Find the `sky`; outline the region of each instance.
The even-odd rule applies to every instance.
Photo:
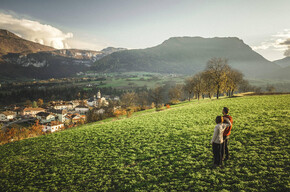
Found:
[[[290,56],[290,0],[284,0],[199,0],[82,0],[0,0],[0,28],[9,30],[26,39],[60,49],[65,48],[73,48],[95,50],[100,50],[109,46],[135,49],[151,47],[155,46],[172,37],[181,36],[199,36],[208,38],[213,37],[237,37],[241,39],[253,49],[267,59],[271,60],[276,60],[285,57],[285,54]]]

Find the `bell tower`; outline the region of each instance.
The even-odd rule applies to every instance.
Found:
[[[100,99],[101,98],[101,94],[100,89],[97,94],[97,99]]]

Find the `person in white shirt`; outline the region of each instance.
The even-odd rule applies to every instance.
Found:
[[[222,164],[222,153],[223,137],[223,133],[226,128],[231,126],[231,123],[228,118],[224,118],[221,116],[217,116],[216,118],[216,122],[217,124],[214,129],[214,132],[213,137],[211,141],[213,151],[214,159],[214,166],[221,166]],[[222,123],[225,121],[227,123]]]

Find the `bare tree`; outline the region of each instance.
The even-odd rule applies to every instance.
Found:
[[[173,87],[169,89],[169,96],[171,101],[178,101],[180,100],[182,96],[182,92],[183,86],[179,84],[178,84]]]
[[[199,100],[201,95],[204,91],[204,84],[202,76],[202,73],[199,73],[193,76],[194,91],[198,100]]]
[[[138,93],[138,96],[137,101],[141,108],[141,109],[145,109],[145,107],[149,105],[149,95],[147,91],[143,91],[143,92]]]
[[[194,81],[193,77],[189,77],[191,78],[187,78],[185,81],[185,83],[183,89],[188,96],[188,98],[189,102],[191,98],[194,91]]]
[[[227,59],[219,58],[213,58],[208,61],[206,69],[207,72],[210,73],[210,77],[212,78],[216,91],[217,97],[218,100],[220,92],[224,89],[227,78],[227,71],[229,71],[228,61]]]
[[[42,106],[44,102],[42,101],[44,100],[39,98],[37,101],[37,105],[40,107],[42,107]]]
[[[271,92],[269,93],[275,92],[276,89],[275,88],[273,85],[269,85],[269,83],[266,88],[266,91]]]
[[[228,93],[227,93],[229,97],[232,97],[235,90],[237,90],[239,85],[243,80],[243,74],[237,70],[233,69],[229,69],[228,73],[227,74],[226,88]]]
[[[209,98],[211,99],[211,98],[215,91],[215,88],[213,80],[211,77],[211,75],[209,71],[203,71],[202,73],[202,77],[204,84],[204,92],[207,93]]]
[[[151,93],[151,96],[154,103],[156,107],[157,107],[162,104],[163,98],[162,91],[162,87],[158,86],[159,87],[154,88]]]
[[[137,96],[135,92],[128,92],[124,93],[121,97],[121,103],[122,107],[128,109],[126,108],[132,107],[136,104]]]
[[[238,88],[239,92],[247,92],[252,90],[252,88],[249,83],[248,80],[242,80],[239,84]]]
[[[32,104],[31,100],[26,100],[25,102],[25,106],[28,107],[32,107]]]

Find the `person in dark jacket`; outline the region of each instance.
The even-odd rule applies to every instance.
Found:
[[[223,142],[224,140],[222,147],[222,160],[228,160],[229,158],[229,148],[228,150],[229,140],[230,136],[232,127],[233,121],[232,117],[229,114],[228,116],[229,110],[229,108],[225,107],[224,107],[222,111],[223,115],[223,119],[224,118],[230,119],[229,120],[231,124],[232,125],[228,127],[224,130],[223,137]]]

